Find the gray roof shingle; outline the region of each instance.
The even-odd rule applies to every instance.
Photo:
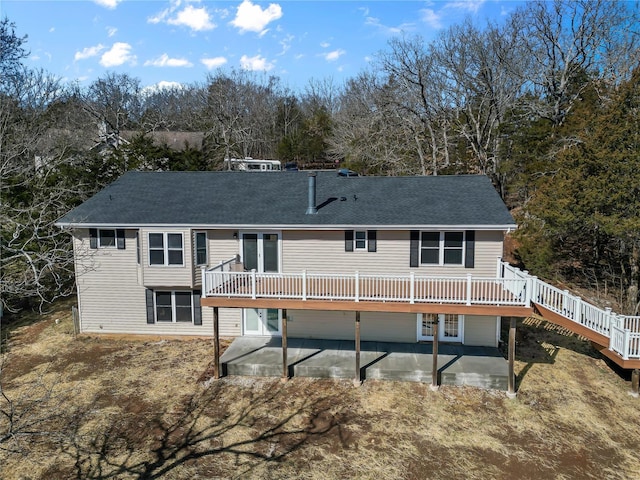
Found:
[[[85,202],[62,217],[57,223],[62,226],[141,226],[145,225],[232,226],[330,227],[335,226],[486,226],[515,227],[515,222],[487,177],[474,175],[402,177],[340,177],[334,172],[317,172],[317,214],[307,215],[308,172],[129,172]]]

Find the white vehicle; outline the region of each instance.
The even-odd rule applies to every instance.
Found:
[[[280,160],[274,160],[254,159],[250,157],[247,157],[243,159],[237,159],[233,158],[224,160],[225,165],[225,169],[229,169],[239,171],[282,171]]]

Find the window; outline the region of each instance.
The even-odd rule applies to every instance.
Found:
[[[377,230],[366,230],[361,231],[345,230],[345,251],[363,250],[370,252],[376,252],[377,248]]]
[[[195,259],[196,265],[207,265],[207,232],[195,232]]]
[[[120,250],[125,249],[125,229],[101,229],[89,228],[89,240],[91,249],[104,248],[116,248]]]
[[[422,232],[420,244],[420,263],[427,265],[463,265],[464,257],[464,232]]]
[[[188,291],[155,291],[155,313],[157,322],[193,322],[192,292]]]
[[[183,265],[183,235],[180,233],[149,233],[149,265]]]
[[[112,248],[116,246],[116,230],[98,230],[98,239],[99,241],[98,246],[101,248]]]

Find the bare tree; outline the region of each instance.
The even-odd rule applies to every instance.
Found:
[[[533,87],[534,97],[542,100],[530,105],[536,115],[548,119],[555,125],[561,124],[582,92],[582,88],[575,88],[574,79],[584,72],[603,78],[615,83],[629,79],[640,58],[637,29],[637,11],[630,3],[605,0],[557,0],[549,1],[535,0],[526,4],[516,15],[522,30],[522,43],[526,49],[526,56],[533,61],[532,69],[528,72],[527,79]]]
[[[117,149],[120,145],[122,139],[121,130],[132,129],[138,126],[141,114],[141,96],[140,81],[136,78],[131,77],[127,74],[108,73],[91,84],[85,94],[85,109],[95,118],[99,142],[107,143]]]
[[[481,31],[468,20],[462,24],[452,27],[441,36],[433,51],[436,57],[440,76],[445,79],[444,87],[447,99],[455,115],[453,124],[457,134],[464,138],[473,153],[477,171],[491,176],[498,185],[503,196],[505,192],[504,182],[500,177],[501,163],[499,155],[501,138],[500,127],[505,121],[507,114],[514,106],[523,89],[523,72],[527,70],[526,57],[523,53],[519,26],[517,22],[508,22],[502,27],[488,25]]]

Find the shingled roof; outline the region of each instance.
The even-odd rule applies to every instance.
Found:
[[[308,198],[308,172],[129,172],[85,202],[62,217],[56,224],[63,227],[109,226],[113,227],[168,226],[206,227],[319,228],[344,227],[436,227],[495,228],[506,229],[515,227],[515,222],[487,177],[474,175],[395,177],[340,177],[334,172],[318,172],[316,179],[316,214],[307,214]]]

